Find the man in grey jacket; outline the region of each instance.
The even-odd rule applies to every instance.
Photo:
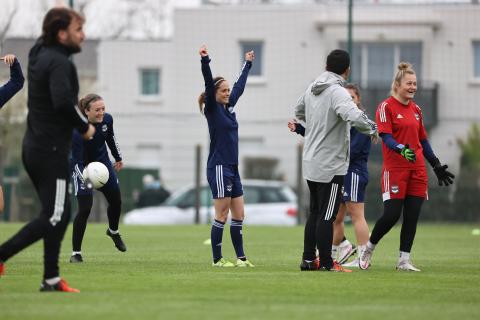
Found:
[[[347,171],[349,163],[350,133],[350,126],[354,126],[360,132],[374,137],[378,136],[376,124],[367,117],[355,104],[344,86],[350,72],[350,61],[349,54],[342,50],[334,50],[327,56],[326,70],[308,87],[306,91],[299,99],[295,108],[295,114],[297,119],[305,123],[305,141],[303,155],[303,163],[304,177],[307,181],[310,192],[310,214],[305,225],[303,258],[300,266],[301,270],[319,270],[350,272],[332,260],[331,253],[333,234],[333,225],[340,202],[343,185],[343,178]],[[319,251],[319,262],[316,258],[316,247]]]

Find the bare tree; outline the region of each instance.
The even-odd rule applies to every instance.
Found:
[[[3,14],[7,16],[6,18],[7,18],[4,23],[0,24],[0,53],[3,48],[4,42],[6,38],[11,26],[18,9],[18,4],[17,2],[13,2],[13,8],[9,10],[9,8],[8,10],[9,5],[3,6],[2,4],[2,9],[6,9]],[[11,4],[11,2],[8,3]]]

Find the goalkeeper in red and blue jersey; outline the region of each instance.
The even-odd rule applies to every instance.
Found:
[[[372,254],[375,247],[386,233],[395,225],[403,211],[403,219],[400,237],[400,252],[396,270],[415,271],[421,271],[411,263],[410,254],[422,205],[427,196],[427,175],[424,158],[430,163],[438,179],[439,185],[447,186],[453,183],[454,175],[447,170],[448,165],[442,165],[429,144],[424,126],[421,108],[412,101],[418,86],[415,72],[409,63],[402,62],[398,65],[398,69],[393,82],[391,96],[382,102],[377,108],[376,117],[379,133],[383,141],[382,148],[383,159],[382,180],[382,194],[384,205],[384,212],[375,225],[366,248],[360,258],[360,268],[365,270],[369,267]]]

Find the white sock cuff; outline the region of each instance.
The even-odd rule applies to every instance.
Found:
[[[55,278],[45,279],[45,282],[49,285],[54,285],[58,283],[61,279],[60,277],[53,277]]]
[[[370,240],[369,240],[366,245],[366,247],[370,249],[370,250],[374,250],[376,246],[376,245],[370,242]]]
[[[410,258],[410,254],[411,253],[407,252],[400,251],[399,254],[399,259],[402,260],[409,260]]]
[[[110,233],[113,234],[118,234],[119,232],[119,230],[115,230],[115,231],[109,228]]]
[[[339,246],[343,246],[342,247],[350,244],[351,245],[350,241],[347,239],[343,241],[342,241]]]
[[[73,251],[72,253],[72,257],[73,256],[77,254],[80,254],[81,256],[81,251]]]

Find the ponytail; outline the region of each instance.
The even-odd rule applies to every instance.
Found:
[[[198,99],[198,103],[199,107],[201,113],[203,113],[205,101],[206,94],[207,93],[203,92],[199,95]]]
[[[202,112],[203,114],[205,105],[206,97],[206,92],[202,92],[199,96],[197,100],[198,100],[198,103],[201,114]],[[216,92],[222,82],[226,80],[222,77],[218,77],[220,76],[213,78],[213,81],[215,90],[215,94]]]

